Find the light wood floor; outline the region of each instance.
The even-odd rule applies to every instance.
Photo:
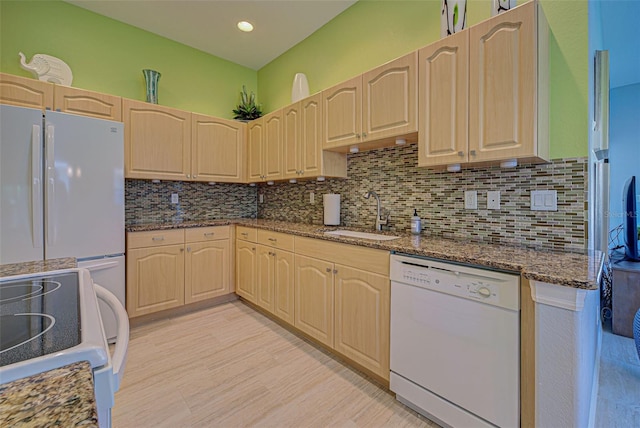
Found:
[[[282,427],[431,427],[437,426],[396,401],[393,395],[375,385],[364,377],[240,302],[234,301],[217,307],[132,328],[127,364],[121,389],[116,394],[112,425],[117,428],[134,427],[234,427],[249,426]]]
[[[633,339],[612,334],[610,329],[604,329],[600,363],[598,398],[595,427],[600,428],[617,428],[640,427],[640,363]]]

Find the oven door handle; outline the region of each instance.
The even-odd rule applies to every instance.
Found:
[[[98,284],[94,283],[97,297],[108,305],[113,311],[115,315],[117,323],[117,337],[114,352],[112,357],[113,373],[113,382],[114,392],[118,391],[126,363],[129,339],[129,323],[128,316],[125,309],[115,295],[103,287]]]

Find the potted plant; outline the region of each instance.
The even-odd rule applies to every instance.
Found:
[[[256,98],[254,92],[247,94],[246,88],[243,84],[241,95],[241,100],[237,107],[233,111],[234,115],[234,119],[242,121],[248,121],[256,119],[262,116],[262,111],[260,105],[256,104],[255,99]]]

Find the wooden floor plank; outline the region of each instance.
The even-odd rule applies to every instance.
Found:
[[[134,327],[131,332],[128,360],[122,385],[116,396],[113,412],[113,426],[117,428],[170,427],[423,427],[438,427],[395,400],[394,396],[357,372],[238,301]]]

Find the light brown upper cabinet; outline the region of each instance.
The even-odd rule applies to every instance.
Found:
[[[17,106],[33,108],[44,110],[47,108],[52,109],[54,104],[54,84],[29,78],[2,73],[0,73],[0,103]]]
[[[238,183],[244,181],[246,123],[193,113],[192,114],[191,174],[193,180],[215,182],[231,182]]]
[[[467,30],[447,37],[419,50],[419,150],[418,166],[427,166],[453,164],[468,161],[468,89],[469,81],[468,54],[469,32]]]
[[[317,93],[283,109],[283,170],[285,179],[292,179],[325,176],[346,178],[347,165],[346,154],[322,151],[322,93]]]
[[[65,86],[55,85],[54,92],[54,108],[58,111],[120,122],[122,121],[122,97]]]
[[[548,61],[548,26],[539,2],[532,1],[470,28],[469,97],[469,161],[485,161],[515,158],[527,158],[549,160],[548,117],[549,66]]]
[[[413,52],[367,72],[362,75],[323,91],[324,135],[324,148],[344,152],[348,151],[350,147],[357,146],[361,149],[370,149],[392,144],[395,138],[417,133],[417,52]]]
[[[282,145],[283,143],[283,109],[279,109],[249,123],[248,128],[248,167],[247,182],[261,182],[281,179],[283,175]]]
[[[548,115],[548,73],[548,27],[540,6],[535,1],[531,1],[419,50],[420,107],[419,166],[439,166],[462,163],[484,163],[517,158],[529,163],[549,160]]]
[[[123,117],[125,125],[125,178],[151,179],[190,180],[191,142],[191,113],[154,104],[127,99],[123,99]]]

